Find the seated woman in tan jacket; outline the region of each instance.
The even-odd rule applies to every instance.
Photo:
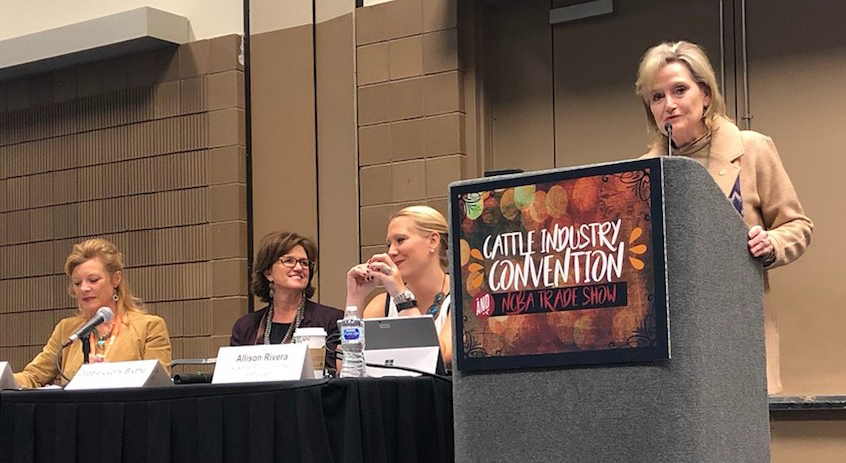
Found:
[[[139,300],[133,296],[123,271],[122,255],[111,242],[100,239],[92,239],[75,245],[65,264],[65,271],[70,279],[70,293],[78,302],[79,314],[59,321],[43,349],[21,372],[13,375],[21,388],[32,388],[52,384],[62,374],[70,380],[79,369],[83,361],[82,342],[75,342],[61,352],[60,372],[57,368],[56,356],[65,340],[96,313],[100,307],[110,307],[115,316],[111,322],[101,324],[90,335],[89,362],[95,362],[158,359],[167,370],[171,361],[171,345],[164,320],[158,316],[146,314]]]

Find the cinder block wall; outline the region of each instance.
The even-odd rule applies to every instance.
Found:
[[[412,204],[428,204],[446,215],[448,182],[463,178],[467,169],[465,133],[464,76],[459,64],[457,9],[456,0],[394,0],[389,2],[356,9],[356,45],[357,67],[361,251],[363,260],[385,249],[385,232],[389,216],[395,209]]]
[[[214,356],[217,346],[228,343],[228,335],[235,318],[246,311],[246,230],[243,71],[239,63],[240,37],[232,35],[218,38],[0,82],[0,359],[8,360],[18,371],[41,349],[58,320],[76,313],[75,301],[67,294],[68,282],[61,267],[73,244],[90,237],[103,237],[114,242],[125,255],[126,273],[136,294],[147,302],[147,310],[165,317],[173,342],[174,358]]]

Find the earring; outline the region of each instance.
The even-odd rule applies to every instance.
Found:
[[[430,248],[430,253],[432,253],[436,250],[434,248]]]
[[[273,282],[274,281],[270,280],[269,291],[269,297],[272,301],[274,297]]]
[[[113,293],[113,297],[112,297],[115,302],[117,302],[119,298],[119,297],[116,287]]]

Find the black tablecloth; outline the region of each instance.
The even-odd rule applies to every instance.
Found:
[[[0,395],[0,461],[7,462],[252,462],[378,463],[387,462],[420,463],[453,461],[453,427],[451,383],[434,378],[347,379],[303,381],[246,385],[187,385],[159,388],[88,391],[3,391]]]

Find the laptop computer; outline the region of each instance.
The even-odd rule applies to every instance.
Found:
[[[408,368],[425,372],[442,374],[446,372],[440,354],[440,347],[432,315],[402,317],[365,319],[365,346],[364,355],[367,363]],[[395,376],[416,376],[420,373],[398,369],[367,366],[367,375],[372,377]]]

